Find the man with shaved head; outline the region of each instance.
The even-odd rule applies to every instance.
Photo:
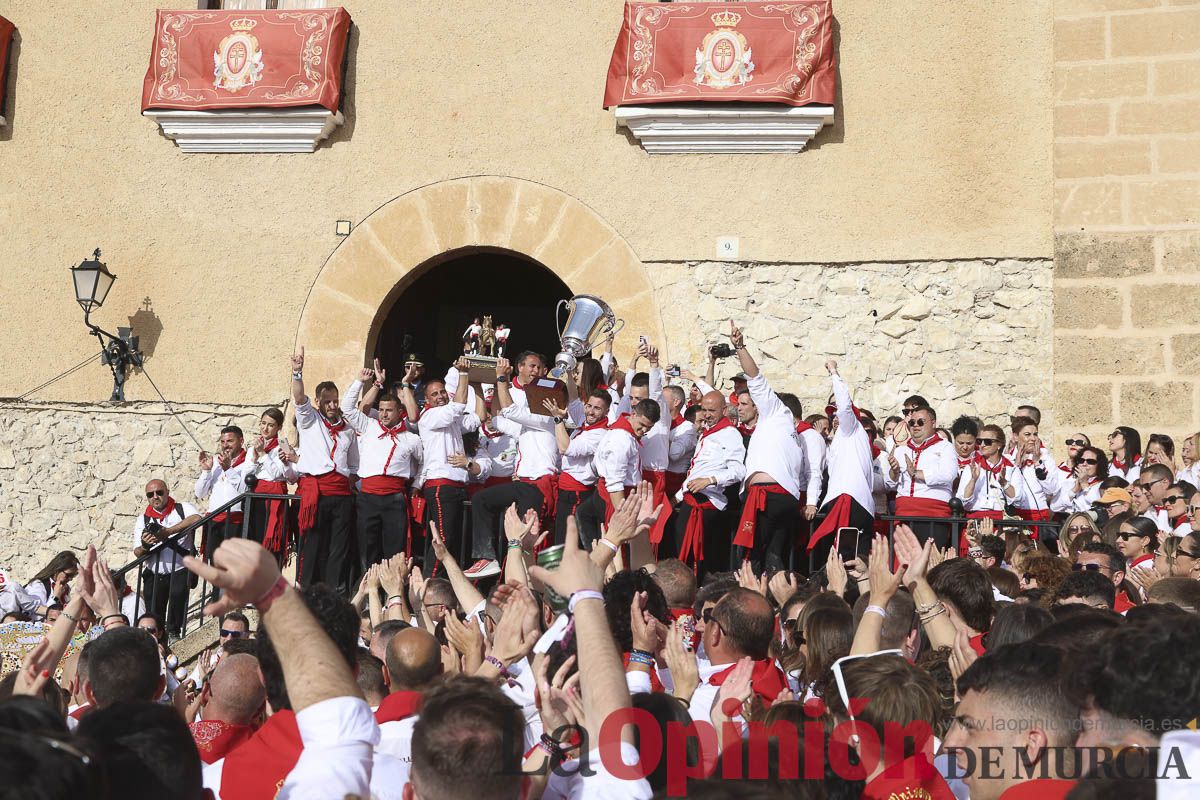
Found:
[[[145,486],[145,495],[148,503],[142,515],[135,520],[133,532],[134,556],[140,557],[148,553],[154,553],[142,566],[142,592],[149,610],[165,623],[169,632],[178,637],[182,626],[189,588],[189,577],[179,552],[175,548],[162,544],[167,538],[200,520],[201,516],[194,506],[173,500],[166,482],[154,478]],[[175,544],[184,551],[195,551],[194,531]]]
[[[730,527],[724,513],[727,505],[726,488],[744,480],[746,451],[741,434],[725,415],[726,399],[719,391],[709,391],[702,397],[697,420],[701,430],[693,459],[677,499],[681,501],[676,519],[675,534],[680,560],[695,565],[698,578],[709,572],[725,571],[729,569],[731,554]]]
[[[222,658],[204,688],[202,700],[202,718],[189,726],[202,760],[206,764],[213,764],[253,735],[255,722],[263,710],[267,693],[259,671],[258,660],[249,654],[237,653]]]
[[[375,715],[380,727],[381,738],[377,749],[398,759],[406,765],[411,764],[411,747],[413,731],[424,692],[443,674],[441,648],[435,637],[423,628],[411,627],[394,634],[387,647],[384,674],[390,692],[380,705]]]

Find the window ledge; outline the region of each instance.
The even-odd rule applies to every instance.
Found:
[[[175,141],[183,152],[212,153],[310,153],[344,121],[342,113],[317,107],[297,109],[275,109],[185,110],[149,109],[141,113],[158,123],[164,136]]]
[[[716,153],[799,153],[820,130],[834,121],[834,107],[826,105],[811,105],[796,107],[778,104],[729,103],[725,104],[696,103],[692,104],[663,104],[617,107],[615,112],[618,125],[627,127],[649,154]]]

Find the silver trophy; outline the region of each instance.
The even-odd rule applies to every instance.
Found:
[[[555,366],[550,375],[560,377],[576,367],[578,359],[584,357],[605,337],[617,334],[623,327],[625,321],[616,319],[613,310],[601,299],[591,295],[577,295],[568,300],[561,300],[556,308],[556,318],[564,305],[567,309],[567,318],[560,335],[562,352],[555,357]]]

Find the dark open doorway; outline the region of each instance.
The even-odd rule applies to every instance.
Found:
[[[426,268],[396,299],[379,329],[374,355],[382,360],[390,381],[398,381],[403,374],[405,337],[411,336],[410,349],[425,359],[427,376],[442,376],[462,350],[462,334],[474,318],[490,313],[496,326],[504,322],[512,329],[507,352],[513,356],[526,349],[536,350],[551,360],[560,348],[555,312],[558,301],[572,297],[572,292],[553,272],[531,259],[506,251],[477,251],[455,255]]]

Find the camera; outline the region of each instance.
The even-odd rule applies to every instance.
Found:
[[[1089,510],[1084,512],[1098,527],[1102,528],[1110,519],[1110,515],[1106,507],[1098,504],[1093,504]]]
[[[143,533],[149,534],[157,538],[162,538],[161,535],[164,528],[158,521],[150,520],[144,526]]]
[[[727,358],[733,356],[735,352],[734,348],[730,344],[724,343],[718,343],[709,348],[710,355],[715,358]]]
[[[670,365],[665,369],[665,374],[670,377],[679,377],[681,373],[681,368],[677,365]]]

